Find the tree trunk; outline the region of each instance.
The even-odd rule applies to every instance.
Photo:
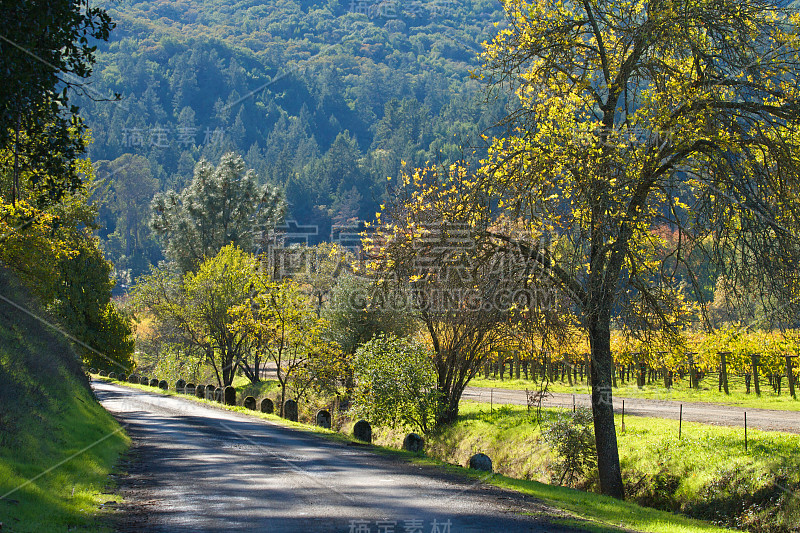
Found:
[[[589,332],[592,354],[592,362],[590,366],[592,391],[592,406],[600,483],[602,493],[618,499],[624,499],[624,487],[622,481],[615,424],[613,411],[611,369],[613,362],[610,344],[610,321],[592,316],[589,320]]]
[[[440,426],[453,423],[457,420],[459,409],[459,403],[461,395],[461,391],[451,390],[453,391],[441,391],[445,394],[442,400],[444,404],[438,415],[437,425]]]
[[[758,371],[759,359],[759,355],[753,354],[751,357],[753,381],[755,392],[757,396],[760,396],[760,388]]]
[[[719,352],[720,360],[720,383],[726,395],[730,394],[729,390],[727,372],[727,361],[726,356],[729,352]]]

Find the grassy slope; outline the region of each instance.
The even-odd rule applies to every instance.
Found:
[[[718,392],[716,375],[706,377],[701,383],[700,390],[688,389],[686,380],[676,381],[672,389],[668,390],[658,384],[646,385],[640,389],[634,384],[626,383],[612,391],[616,398],[642,398],[690,402],[706,402],[733,405],[742,407],[794,411],[800,411],[800,401],[792,399],[788,392],[788,386],[784,378],[782,392],[779,397],[765,379],[761,380],[761,396],[745,393],[744,381],[738,376],[730,380],[730,395]],[[538,390],[542,383],[521,379],[487,379],[475,377],[469,385],[475,387],[518,390]],[[572,386],[555,381],[547,388],[552,392],[563,393],[588,394],[592,391],[585,383]]]
[[[103,503],[116,498],[101,493],[108,482],[108,475],[120,454],[127,448],[128,440],[117,423],[96,401],[68,343],[51,329],[5,302],[0,300],[0,496],[10,493],[0,501],[0,520],[3,532],[54,531],[105,531],[104,516],[98,510]],[[27,309],[35,309],[22,288],[0,269],[0,294]]]

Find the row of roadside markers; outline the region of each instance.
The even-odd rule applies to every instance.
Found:
[[[236,390],[230,386],[222,388],[211,385],[196,385],[180,379],[175,382],[174,388],[176,392],[222,403],[226,405],[236,405]],[[169,387],[165,380],[152,379],[134,374],[128,376],[89,369],[89,373],[123,381],[156,387],[166,391]],[[246,396],[241,404],[249,410],[259,410],[263,413],[272,414],[276,411],[274,403],[270,398],[263,398],[260,403],[252,396]],[[372,433],[371,426],[366,420],[360,420],[354,424],[353,435],[357,440],[367,443],[372,443]],[[492,463],[490,458],[484,454],[478,453],[471,457],[468,463],[469,468],[483,471],[492,472]],[[410,433],[404,438],[403,449],[416,453],[424,451],[424,438],[415,433]],[[296,401],[290,399],[283,403],[283,417],[288,420],[298,422],[298,406]],[[331,429],[331,413],[326,409],[320,409],[315,416],[315,424],[326,429]]]

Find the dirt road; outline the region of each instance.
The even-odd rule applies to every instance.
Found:
[[[93,385],[102,404],[123,423],[134,442],[131,455],[124,467],[129,472],[119,478],[119,491],[128,502],[121,508],[118,531],[181,532],[237,531],[370,533],[545,532],[576,531],[551,522],[563,514],[533,499],[468,478],[369,452],[366,448],[331,441],[312,434],[180,398],[163,396],[97,381]]]
[[[748,427],[762,430],[800,433],[800,412],[747,408],[717,404],[694,402],[683,402],[683,420],[687,421],[736,427],[743,427],[746,410]],[[681,401],[623,398],[613,397],[615,413],[622,413],[622,403],[624,399],[626,415],[654,417],[679,420]],[[527,405],[526,391],[467,387],[461,399],[499,404]],[[573,394],[553,393],[543,401],[543,406],[554,407],[573,407]],[[575,402],[577,406],[590,407],[590,396],[586,394],[575,394]]]

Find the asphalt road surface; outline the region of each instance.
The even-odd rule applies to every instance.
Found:
[[[747,427],[769,431],[779,431],[800,433],[800,412],[749,408],[718,404],[694,402],[682,402],[666,400],[624,398],[613,397],[614,409],[615,413],[622,413],[622,403],[624,399],[626,415],[653,417],[678,420],[680,415],[680,406],[683,405],[683,420],[725,426],[744,427],[744,412],[747,411]],[[461,399],[499,404],[527,405],[526,391],[467,387]],[[573,394],[551,393],[541,404],[546,407],[573,407]],[[576,406],[591,407],[590,396],[586,394],[575,394],[575,402]]]
[[[92,384],[101,402],[123,425],[133,440],[132,452],[121,468],[128,472],[118,477],[118,490],[127,502],[119,509],[118,531],[179,532],[239,531],[377,533],[552,532],[577,531],[551,522],[564,514],[529,497],[494,487],[481,481],[369,452],[365,447],[347,445],[273,423],[174,397],[169,397],[96,381]]]

